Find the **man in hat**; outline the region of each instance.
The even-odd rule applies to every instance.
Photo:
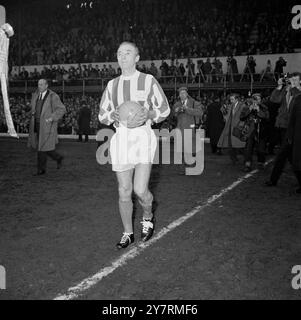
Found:
[[[181,132],[184,150],[185,155],[185,159],[187,159],[191,153],[196,153],[195,147],[196,135],[195,137],[196,131],[195,133],[197,123],[199,122],[199,118],[202,116],[203,112],[201,103],[197,101],[190,96],[189,96],[187,87],[182,87],[178,89],[179,93],[179,98],[174,105],[173,109],[175,117],[177,118],[177,127]],[[189,144],[184,140],[185,136],[185,130],[191,130],[192,138],[192,150],[188,149]]]
[[[88,136],[90,132],[90,131],[91,111],[88,106],[85,100],[84,102],[83,100],[82,105],[79,111],[78,120],[78,126],[79,130],[78,133],[79,137],[77,141],[82,142],[82,135],[85,135],[85,142],[88,142]]]

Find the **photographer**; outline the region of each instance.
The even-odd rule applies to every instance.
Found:
[[[208,83],[212,83],[212,67],[211,63],[210,58],[207,58],[207,59],[204,65],[204,72],[207,84]]]
[[[278,86],[273,92],[271,96],[271,101],[281,103],[276,121],[276,126],[278,126],[281,131],[281,146],[275,160],[273,169],[269,180],[265,184],[268,186],[276,186],[284,168],[286,164],[287,160],[291,160],[291,144],[287,140],[287,133],[288,125],[292,107],[294,103],[295,98],[301,94],[301,73],[295,72],[285,78],[278,79]]]
[[[244,171],[247,172],[251,171],[252,160],[253,152],[255,145],[257,145],[257,156],[258,166],[262,167],[265,162],[265,150],[267,134],[267,122],[269,118],[269,114],[268,109],[266,105],[262,103],[262,99],[261,95],[257,93],[252,95],[251,104],[243,109],[240,118],[240,120],[247,122],[249,127],[248,138],[246,142],[245,153],[245,167]]]
[[[205,83],[204,68],[204,63],[202,59],[201,59],[197,61],[197,70],[198,72],[196,76],[197,77],[197,81],[200,82],[202,78],[203,83],[204,81]]]
[[[247,74],[250,76],[252,83],[254,79],[254,78],[256,63],[255,58],[254,60],[253,56],[247,56],[245,68],[244,67],[243,73],[241,77],[240,82],[242,81],[246,73]]]
[[[275,68],[274,72],[277,80],[282,77],[284,73],[283,69],[287,64],[287,62],[282,58],[284,57],[278,57],[280,58],[276,61]]]
[[[292,85],[291,81],[294,77],[294,73],[290,76],[286,75],[286,76],[278,80],[278,86],[273,91],[269,100],[274,103],[280,104],[280,106],[276,120],[275,125],[280,143],[281,147],[285,142],[285,138],[288,125],[289,117],[290,110],[289,105],[292,99],[292,93],[295,91],[292,91]],[[299,88],[298,82],[296,88]],[[296,74],[298,79],[297,72]]]
[[[186,70],[187,68],[187,83],[189,83],[189,79],[191,78],[191,83],[194,83],[195,81],[195,65],[191,59],[189,57],[187,60]]]
[[[237,61],[236,60],[233,56],[234,55],[232,55],[227,58],[227,74],[230,75],[231,82],[235,82],[234,81],[238,73]]]
[[[213,78],[213,82],[222,82],[223,78],[222,74],[223,74],[222,66],[223,68],[223,66],[221,61],[215,57],[213,62],[212,63],[213,68],[212,71]]]

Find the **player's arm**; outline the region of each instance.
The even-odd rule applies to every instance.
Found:
[[[153,110],[149,110],[148,114],[148,118],[157,123],[161,122],[167,118],[170,113],[170,109],[168,101],[163,91],[163,90],[157,80],[153,77],[152,80],[150,94],[148,100],[150,99],[151,104],[153,108]]]
[[[110,92],[110,81],[104,92],[103,93],[100,104],[99,112],[98,117],[100,122],[106,125],[109,125],[116,121],[116,112],[111,98],[112,96]]]

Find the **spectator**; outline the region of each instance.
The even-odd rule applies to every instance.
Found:
[[[204,71],[205,79],[207,83],[212,83],[212,67],[211,63],[210,58],[207,58],[207,59],[204,65]]]
[[[268,58],[266,67],[262,72],[262,76],[261,74],[260,82],[262,82],[262,80],[266,78],[271,81],[274,80],[276,81],[273,71],[271,62],[270,58],[269,60]]]
[[[210,139],[211,150],[214,155],[216,153],[220,155],[222,154],[221,149],[217,145],[225,124],[222,112],[221,110],[222,108],[219,96],[215,96],[214,101],[208,105],[206,115],[206,130]]]
[[[282,77],[284,73],[283,69],[287,64],[287,63],[282,56],[276,61],[275,68],[274,72],[277,80]]]
[[[255,71],[256,62],[253,56],[247,56],[246,60],[246,64],[241,77],[240,82],[242,81],[245,75],[246,75],[250,78],[252,82],[254,81],[254,77]]]
[[[78,141],[81,142],[82,142],[82,135],[85,135],[85,142],[88,142],[88,136],[90,133],[90,127],[91,115],[91,111],[88,106],[85,100],[83,101],[82,101],[78,116],[78,137],[79,135]]]
[[[228,148],[230,158],[234,166],[238,161],[237,157],[239,152],[245,148],[245,142],[241,141],[237,137],[233,135],[233,129],[239,125],[241,113],[244,107],[245,107],[244,103],[240,102],[238,94],[230,94],[230,100],[231,104],[229,109],[225,113],[225,117],[226,121],[225,126],[218,142],[218,148]]]

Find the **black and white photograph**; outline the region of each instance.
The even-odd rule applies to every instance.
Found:
[[[38,0],[1,0],[0,5],[0,69],[1,89],[0,108],[0,300],[90,300],[98,302],[96,319],[124,319],[141,317],[182,318],[201,318],[203,300],[301,300],[301,2],[278,0]]]

